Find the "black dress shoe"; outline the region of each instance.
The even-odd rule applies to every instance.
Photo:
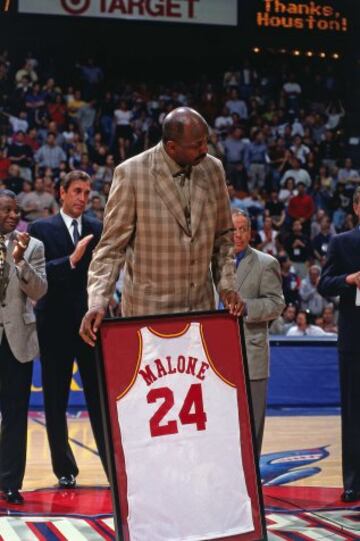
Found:
[[[76,480],[74,475],[70,474],[69,476],[63,476],[59,478],[58,483],[60,488],[65,489],[72,489],[76,487]]]
[[[360,500],[360,492],[357,491],[353,489],[348,489],[344,491],[341,496],[341,500],[344,502],[353,502],[359,500]]]
[[[7,489],[3,491],[3,495],[5,499],[8,503],[20,505],[24,503],[24,499],[18,490],[8,489]]]

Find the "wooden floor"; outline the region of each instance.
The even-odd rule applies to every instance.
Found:
[[[266,423],[263,451],[263,455],[283,451],[291,451],[323,447],[327,446],[330,456],[316,464],[321,468],[321,472],[315,475],[290,484],[301,486],[341,487],[340,421],[340,417],[336,416],[272,416],[267,418]],[[44,422],[41,416],[30,417],[29,424],[28,451],[27,466],[23,489],[26,490],[56,486],[56,478],[52,472]],[[88,418],[73,419],[69,420],[69,434],[72,441],[72,447],[77,460],[80,472],[77,480],[79,486],[107,486],[107,482],[99,459],[97,454]]]
[[[307,449],[327,446],[329,452],[329,456],[317,464],[321,468],[321,472],[313,476],[290,484],[300,486],[342,487],[341,470],[340,423],[340,416],[324,416],[304,416],[268,417],[266,420],[264,443],[262,451],[263,454],[283,451]]]

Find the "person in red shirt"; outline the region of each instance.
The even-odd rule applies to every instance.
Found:
[[[311,219],[315,211],[315,207],[314,202],[312,197],[306,193],[306,188],[304,183],[300,182],[296,185],[298,192],[298,194],[290,199],[288,207],[288,215],[294,220],[299,220],[303,227],[304,232],[309,233],[310,231],[310,225]]]
[[[5,149],[0,148],[0,181],[3,180],[8,177],[8,172],[9,168],[11,165],[11,160],[6,156],[6,152]]]

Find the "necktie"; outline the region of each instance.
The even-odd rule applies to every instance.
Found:
[[[80,236],[78,228],[78,224],[77,220],[73,219],[72,223],[73,229],[73,237],[74,245],[76,246],[80,238]]]
[[[178,190],[181,200],[185,216],[189,230],[191,227],[191,222],[190,199],[190,179],[191,169],[187,168],[187,169],[181,170],[173,176],[177,185]]]

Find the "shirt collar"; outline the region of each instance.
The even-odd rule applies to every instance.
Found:
[[[66,227],[70,230],[70,227],[72,227],[72,224],[73,220],[76,220],[80,228],[82,225],[82,216],[78,217],[79,218],[74,218],[66,214],[63,210],[64,209],[60,209],[60,213],[65,223]]]
[[[168,155],[162,142],[161,143],[160,148],[163,155],[164,159],[168,166],[170,170],[171,176],[175,177],[184,172],[185,172],[187,177],[190,177],[191,172],[191,168],[190,166],[186,167],[182,167],[178,164]]]

